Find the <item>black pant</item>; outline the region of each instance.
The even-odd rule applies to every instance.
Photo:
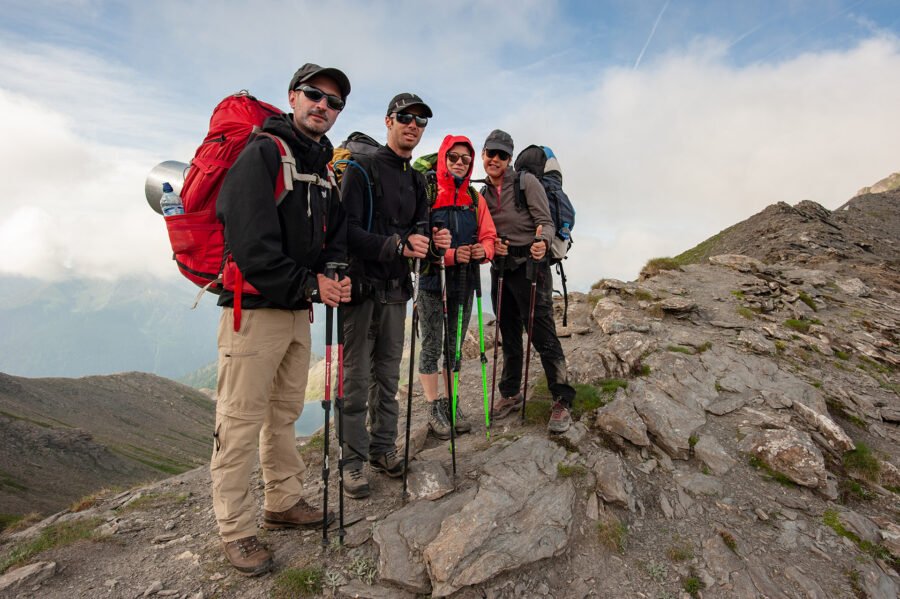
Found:
[[[514,269],[504,271],[502,305],[499,309],[500,319],[500,331],[504,361],[499,389],[504,398],[518,394],[521,384],[523,361],[522,334],[527,331],[531,285],[526,275],[527,262]],[[575,396],[575,389],[568,384],[566,362],[556,331],[552,311],[552,277],[549,264],[544,260],[535,267],[537,283],[532,338],[532,346],[539,353],[550,391],[555,399],[570,407]],[[498,312],[497,298],[500,273],[492,269],[491,297],[495,313]]]

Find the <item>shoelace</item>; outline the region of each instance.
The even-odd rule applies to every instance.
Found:
[[[561,417],[563,412],[567,408],[558,403],[553,406],[551,418],[557,419]]]
[[[238,548],[242,555],[246,557],[246,556],[255,552],[261,549],[261,545],[256,537],[250,537],[245,539],[238,539],[237,544]]]

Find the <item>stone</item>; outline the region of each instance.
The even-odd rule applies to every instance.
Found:
[[[856,535],[860,539],[876,545],[881,539],[880,531],[878,526],[868,518],[853,511],[843,511],[838,513],[838,518],[844,528]]]
[[[900,594],[900,589],[896,583],[876,565],[872,563],[856,564],[857,569],[861,571],[860,584],[868,599],[896,599]]]
[[[785,577],[793,582],[802,589],[803,599],[829,599],[829,595],[812,579],[802,572],[799,567],[792,565],[784,569]]]
[[[620,388],[616,391],[615,398],[607,405],[599,409],[595,423],[598,428],[605,431],[619,436],[638,446],[645,447],[649,445],[650,441],[647,435],[647,427],[635,409],[633,400],[627,395],[624,389]]]
[[[561,438],[565,440],[569,445],[569,446],[577,449],[587,437],[588,433],[587,427],[581,422],[576,422],[571,425],[569,429],[561,435]]]
[[[881,539],[881,544],[893,555],[895,559],[900,559],[900,526],[892,522],[888,521],[880,524],[881,528],[879,532]]]
[[[425,461],[410,461],[408,473],[407,486],[410,500],[423,499],[431,501],[438,499],[449,493],[453,490],[453,484],[441,463],[433,460]]]
[[[857,297],[868,297],[870,294],[870,289],[859,278],[850,278],[848,279],[839,279],[835,281],[836,285],[843,291],[849,295]]]
[[[150,584],[144,591],[142,596],[147,597],[155,594],[164,589],[164,585],[162,581],[157,580],[150,583]]]
[[[410,453],[409,453],[411,464],[413,459],[424,447],[428,433],[428,427],[427,420],[413,417],[410,428]],[[399,426],[400,433],[397,440],[397,448],[398,455],[403,455],[405,451],[405,422],[401,422]]]
[[[368,585],[359,580],[351,580],[350,582],[340,587],[336,596],[340,598],[355,599],[415,599],[415,594],[394,588],[389,588],[372,585]]]
[[[754,352],[763,355],[774,355],[776,351],[775,343],[771,341],[757,331],[749,329],[743,329],[738,335],[738,341]]]
[[[829,447],[840,454],[856,449],[853,441],[845,432],[842,428],[829,417],[821,413],[817,412],[803,404],[798,403],[793,405],[794,410],[806,421],[808,425],[818,431],[826,441]]]
[[[8,571],[0,577],[0,592],[29,588],[36,586],[56,574],[57,570],[57,562],[51,562],[41,561]]]
[[[459,510],[444,519],[439,534],[424,548],[423,555],[431,580],[433,597],[445,597],[464,587],[484,582],[504,572],[517,569],[528,564],[561,554],[567,546],[574,516],[575,486],[570,478],[559,480],[556,467],[565,456],[565,450],[549,440],[530,436],[521,438],[506,447],[485,464],[475,497]]]
[[[703,410],[696,406],[692,408],[677,403],[655,386],[636,381],[630,385],[628,393],[633,399],[635,408],[646,426],[648,432],[653,435],[655,442],[673,458],[680,459],[688,459],[690,447],[689,440],[696,430],[705,424],[706,420]]]
[[[630,505],[631,501],[623,463],[618,454],[605,450],[600,450],[593,465],[592,470],[596,477],[597,493],[608,503],[612,503],[627,507]]]
[[[775,471],[781,473],[799,485],[813,488],[826,486],[826,474],[824,458],[818,448],[807,433],[793,429],[768,429],[759,431],[747,436],[740,444],[741,451],[759,459]]]
[[[626,374],[632,374],[638,372],[641,366],[641,358],[656,349],[656,342],[651,338],[638,332],[626,332],[614,336],[610,339],[608,347],[622,364],[622,371]]]
[[[675,482],[682,488],[694,495],[718,496],[722,495],[723,489],[722,483],[714,477],[705,475],[701,473],[696,473],[676,472],[675,477]]]
[[[656,306],[666,312],[681,316],[686,315],[697,310],[698,306],[696,302],[680,297],[668,297],[656,303]]]
[[[763,271],[766,268],[762,262],[754,258],[745,255],[733,254],[725,254],[709,257],[708,261],[712,264],[733,269],[737,271],[746,273]]]
[[[650,331],[650,325],[641,317],[637,315],[633,315],[623,309],[617,307],[610,311],[602,311],[598,314],[597,310],[594,311],[596,322],[602,332],[608,335],[615,335],[629,331],[642,333],[646,333]]]
[[[734,411],[744,406],[747,401],[746,395],[728,395],[714,402],[706,407],[706,411],[718,416],[724,415]]]
[[[790,597],[782,592],[781,587],[773,582],[766,571],[762,563],[752,563],[748,565],[747,571],[754,585],[761,595],[769,599],[790,599]]]
[[[715,474],[720,476],[726,474],[737,462],[725,451],[714,437],[710,435],[700,435],[699,439],[693,449],[695,456],[701,461]]]
[[[731,573],[739,571],[744,567],[742,561],[725,543],[721,535],[715,534],[705,540],[702,545],[702,555],[707,567],[709,568],[717,583],[721,585],[728,583],[731,577]]]
[[[671,504],[664,494],[660,493],[659,500],[660,506],[662,511],[664,515],[667,519],[673,519],[674,515],[674,510]]]
[[[599,519],[599,502],[597,494],[594,492],[590,492],[586,504],[586,515],[588,519],[595,521]]]

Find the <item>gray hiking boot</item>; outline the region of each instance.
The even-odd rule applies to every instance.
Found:
[[[514,411],[519,411],[521,408],[523,400],[523,394],[519,393],[511,397],[501,397],[494,406],[493,413],[493,417],[498,420],[504,418]]]
[[[448,419],[449,407],[449,401],[445,398],[441,397],[430,403],[428,422],[429,428],[435,437],[441,440],[445,440],[451,438],[450,424]]]
[[[456,408],[455,432],[460,434],[470,432],[472,427],[470,422],[466,417],[461,406],[458,402]],[[450,419],[451,400],[447,400],[447,407],[446,416],[449,422]]]
[[[356,499],[361,499],[369,496],[370,492],[369,483],[363,471],[363,464],[358,462],[353,462],[345,466],[344,479],[344,494],[348,497]]]
[[[569,408],[557,400],[553,404],[550,418],[548,424],[548,432],[557,434],[565,432],[570,428],[571,422],[571,417]]]
[[[372,469],[378,472],[383,472],[388,476],[394,478],[401,477],[404,470],[404,462],[403,458],[397,455],[396,449],[391,449],[383,454],[370,456],[369,462]]]

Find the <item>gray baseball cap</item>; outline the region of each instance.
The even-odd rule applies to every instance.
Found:
[[[484,146],[484,150],[500,150],[512,156],[514,148],[513,138],[506,132],[495,128],[487,137]]]
[[[341,92],[342,99],[346,99],[350,92],[351,88],[349,80],[343,72],[335,68],[327,68],[311,63],[306,63],[297,70],[291,80],[289,86],[289,91],[294,90],[301,84],[304,83],[317,76],[324,76],[333,80],[337,85]]]
[[[410,107],[417,105],[422,106],[424,110],[424,116],[430,118],[434,116],[429,106],[417,95],[412,93],[405,92],[396,95],[389,103],[386,116],[390,116],[392,113],[401,112]]]

